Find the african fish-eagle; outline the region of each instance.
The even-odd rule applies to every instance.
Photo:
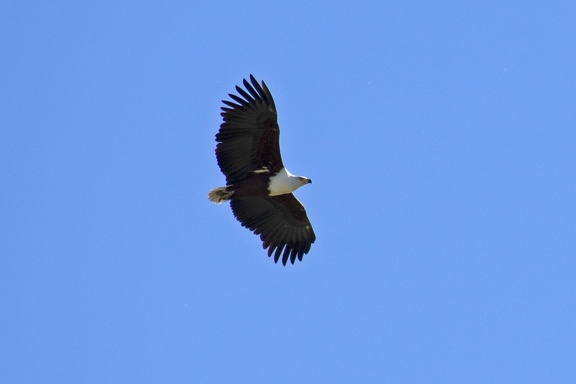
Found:
[[[235,86],[239,95],[228,94],[233,101],[223,100],[222,114],[223,121],[216,136],[216,155],[218,164],[226,179],[227,186],[213,189],[208,194],[210,201],[219,204],[229,200],[234,216],[242,225],[261,237],[264,249],[268,248],[268,256],[274,255],[275,263],[281,258],[284,266],[289,259],[293,265],[297,257],[301,262],[304,254],[308,253],[316,237],[303,205],[291,193],[304,185],[312,182],[309,178],[292,175],[283,165],[279,144],[279,128],[275,104],[271,94],[264,82],[260,83],[250,74],[250,84],[245,78],[243,84],[245,89]]]

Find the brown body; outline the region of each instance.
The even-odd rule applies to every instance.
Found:
[[[270,178],[268,173],[251,173],[249,176],[228,187],[227,190],[232,191],[231,199],[243,199],[257,197],[263,197],[268,196],[269,192],[268,187]]]

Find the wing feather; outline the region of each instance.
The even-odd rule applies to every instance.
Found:
[[[235,87],[238,94],[228,94],[232,101],[223,100],[222,114],[223,122],[216,137],[217,144],[216,153],[218,163],[221,170],[224,174],[229,185],[243,179],[250,173],[263,167],[268,167],[272,172],[276,172],[283,168],[279,144],[279,127],[277,121],[277,114],[273,98],[264,82],[260,84],[251,74],[250,81],[243,80],[244,89],[239,86]]]
[[[292,193],[283,195],[245,199],[231,200],[231,205],[234,215],[242,225],[259,235],[265,249],[267,248],[269,257],[274,256],[275,263],[281,259],[284,265],[289,261],[293,264],[296,259],[302,260],[304,254],[307,254],[316,237],[304,208]]]

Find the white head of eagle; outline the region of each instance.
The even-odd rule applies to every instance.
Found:
[[[211,190],[208,196],[210,201],[219,204],[229,200],[234,215],[241,224],[261,237],[264,249],[268,248],[268,256],[274,255],[275,263],[281,258],[284,265],[289,261],[293,264],[297,258],[301,261],[304,254],[308,253],[316,237],[303,206],[292,193],[299,188],[313,181],[305,177],[292,175],[283,165],[279,144],[279,129],[275,104],[271,94],[264,82],[260,85],[251,74],[250,83],[244,79],[243,83],[245,90],[237,85],[236,90],[240,96],[233,94],[228,94],[233,101],[223,100],[222,114],[223,122],[216,136],[216,155],[218,164],[226,179],[226,186]]]

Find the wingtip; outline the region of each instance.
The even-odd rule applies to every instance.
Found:
[[[250,81],[255,87],[261,87],[265,90],[267,91],[267,87],[264,81],[263,80],[259,82],[258,81],[255,77],[255,76],[251,74],[249,75]],[[246,81],[245,79],[244,81]]]

